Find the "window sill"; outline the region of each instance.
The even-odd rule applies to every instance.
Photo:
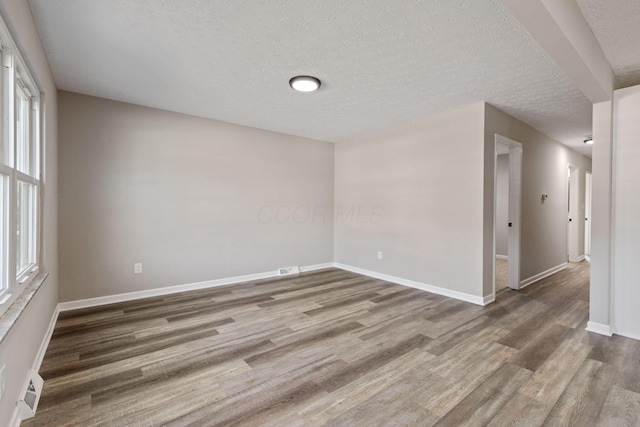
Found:
[[[25,309],[47,277],[49,273],[40,273],[24,288],[22,292],[9,308],[0,317],[0,345],[2,343]]]

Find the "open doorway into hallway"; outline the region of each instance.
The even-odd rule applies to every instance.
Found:
[[[494,192],[494,294],[508,288],[515,289],[520,289],[520,232],[521,228],[520,219],[521,202],[522,150],[522,144],[496,134],[495,145]]]

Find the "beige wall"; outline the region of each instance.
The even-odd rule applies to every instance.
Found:
[[[81,299],[271,271],[279,267],[325,263],[333,261],[333,144],[65,92],[59,92],[60,134],[60,301]],[[143,273],[134,275],[132,265],[137,262],[143,263]]]
[[[0,402],[0,426],[7,426],[15,408],[16,402],[26,380],[28,370],[32,368],[40,346],[56,306],[58,297],[57,222],[57,115],[56,90],[45,54],[36,29],[27,0],[0,0],[0,13],[39,86],[44,93],[45,123],[45,142],[42,185],[43,201],[43,229],[41,257],[43,269],[50,274],[0,346],[0,365],[6,365],[5,372],[7,376],[5,395]]]
[[[483,119],[484,109],[481,103],[434,117],[417,124],[375,133],[352,141],[336,144],[335,165],[335,203],[337,212],[350,213],[337,218],[335,226],[335,262],[476,296],[482,296],[482,233]],[[382,251],[383,259],[377,260],[377,251]]]
[[[490,295],[493,289],[492,277],[493,259],[493,194],[494,146],[496,134],[515,140],[523,144],[521,243],[521,282],[567,261],[567,202],[568,198],[567,175],[567,167],[569,163],[576,165],[580,170],[579,186],[580,190],[579,210],[579,254],[584,254],[584,203],[585,171],[591,171],[591,160],[572,150],[516,119],[486,103],[485,138],[485,226],[484,295]],[[543,193],[550,196],[543,204],[541,199]]]

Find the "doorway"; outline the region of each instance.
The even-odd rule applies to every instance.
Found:
[[[585,189],[585,235],[584,239],[585,251],[585,258],[589,263],[591,260],[591,218],[592,196],[592,176],[591,172],[586,172]]]
[[[495,139],[494,169],[494,295],[508,288],[516,290],[520,288],[520,244],[521,226],[520,222],[521,200],[522,154],[522,143],[497,135]]]
[[[579,254],[579,232],[579,182],[580,171],[578,167],[569,163],[567,170],[568,170],[567,199],[568,203],[567,208],[567,258],[569,262],[578,262],[582,259]]]

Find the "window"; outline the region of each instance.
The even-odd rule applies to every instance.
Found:
[[[40,183],[39,174],[40,122],[40,92],[4,27],[0,25],[0,117],[0,315],[4,312],[21,292],[35,277],[39,271]]]

